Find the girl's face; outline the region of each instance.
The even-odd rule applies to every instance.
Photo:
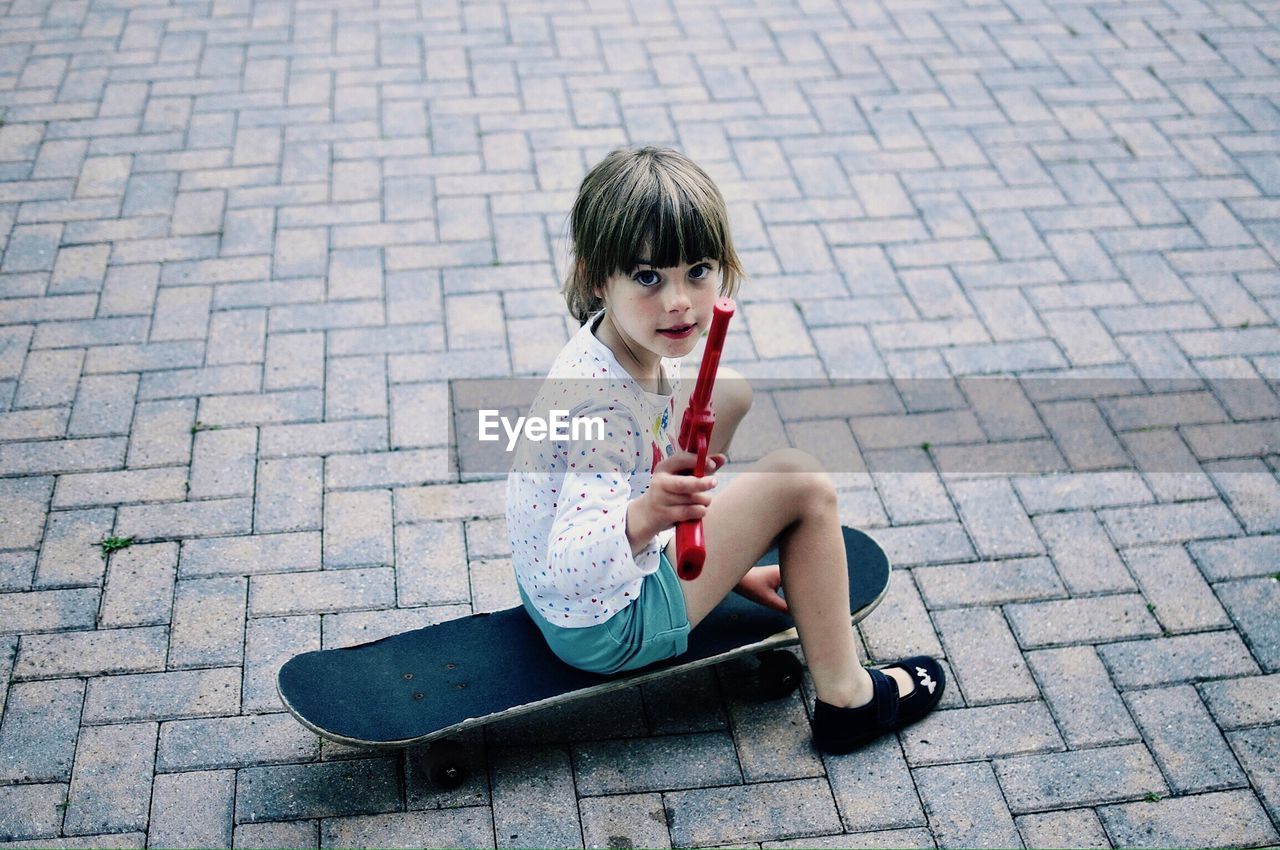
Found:
[[[658,269],[641,260],[632,271],[614,273],[596,293],[608,308],[607,314],[627,352],[646,371],[655,369],[660,357],[679,358],[691,352],[710,323],[720,284],[720,264],[714,259],[704,259],[694,263]]]

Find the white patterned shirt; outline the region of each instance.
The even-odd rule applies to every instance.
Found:
[[[569,411],[569,417],[598,417],[604,420],[604,440],[534,441],[522,433],[517,443],[507,489],[506,516],[516,579],[539,613],[551,623],[572,629],[604,623],[636,598],[644,577],[658,569],[660,549],[674,536],[674,529],[664,530],[633,556],[626,530],[627,503],[647,492],[656,463],[674,452],[676,427],[674,405],[679,386],[679,359],[663,358],[660,366],[671,394],[647,393],[593,332],[603,314],[602,310],[590,318],[559,353],[528,415],[546,417],[549,411]]]

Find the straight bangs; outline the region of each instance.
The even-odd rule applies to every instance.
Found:
[[[668,149],[644,148],[635,151],[617,150],[594,168],[584,181],[569,221],[576,263],[565,288],[571,311],[582,323],[601,303],[593,291],[616,273],[630,273],[643,263],[660,269],[710,259],[719,264],[721,294],[733,296],[743,272],[730,238],[727,210],[718,189],[702,169],[681,154]]]
[[[656,268],[663,268],[696,263],[708,258],[720,263],[725,254],[726,223],[717,213],[715,200],[698,191],[700,187],[684,185],[672,175],[658,173],[650,185],[641,186],[634,206],[625,218],[630,219],[617,235],[617,245],[624,246],[613,271],[633,272],[643,261]]]

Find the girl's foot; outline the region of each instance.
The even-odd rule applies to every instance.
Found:
[[[883,734],[915,722],[934,708],[941,698],[945,687],[945,675],[940,664],[929,656],[916,656],[888,666],[884,670],[868,669],[872,682],[873,695],[866,704],[851,708],[843,708],[830,705],[820,700],[816,702],[813,722],[814,742],[819,750],[829,753],[845,753],[862,746]],[[904,688],[904,680],[910,684],[910,688]]]

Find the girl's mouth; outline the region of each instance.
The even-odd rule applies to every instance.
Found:
[[[659,334],[670,339],[682,339],[687,337],[693,333],[696,329],[696,324],[689,324],[685,325],[680,325],[658,330]]]

